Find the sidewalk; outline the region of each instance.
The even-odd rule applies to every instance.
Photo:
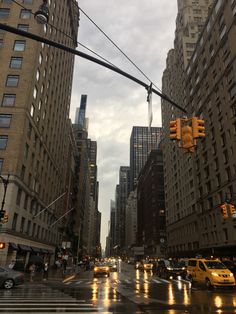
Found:
[[[65,281],[73,276],[76,278],[77,274],[78,275],[73,269],[68,267],[64,275],[62,269],[49,269],[48,273],[48,277],[46,281],[43,277],[43,272],[35,272],[32,277],[31,274],[29,272],[25,272],[24,274],[25,278],[25,283],[34,283],[51,282],[60,282]]]

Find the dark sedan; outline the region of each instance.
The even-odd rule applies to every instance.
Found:
[[[23,284],[24,282],[24,274],[20,272],[4,267],[0,267],[0,287],[2,287],[6,289],[10,289],[14,287],[16,285]]]

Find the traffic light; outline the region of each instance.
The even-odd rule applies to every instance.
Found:
[[[192,129],[193,137],[194,139],[204,137],[206,136],[205,131],[205,127],[204,125],[205,121],[203,120],[201,120],[196,117],[192,117]]]
[[[0,211],[0,220],[3,219],[6,212],[7,211],[1,210]]]
[[[182,127],[181,134],[182,145],[181,148],[183,148],[188,152],[194,152],[194,148],[195,144],[192,133],[192,127],[188,125],[186,125]]]
[[[181,138],[181,119],[179,118],[175,119],[177,120],[170,121],[170,139],[173,140],[180,140]]]
[[[221,206],[220,204],[221,211],[223,218],[224,219],[228,218],[227,205],[226,204],[222,204]]]
[[[5,212],[4,216],[1,220],[2,223],[7,223],[8,221],[9,216],[7,212]]]
[[[4,249],[5,247],[5,243],[4,242],[0,242],[0,249]]]
[[[229,207],[230,213],[232,217],[232,218],[236,218],[236,212],[235,205],[233,204],[229,204]]]

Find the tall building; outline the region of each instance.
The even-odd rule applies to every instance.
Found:
[[[191,255],[194,251],[198,251],[200,246],[198,234],[200,227],[198,223],[197,208],[197,199],[195,182],[194,177],[194,156],[189,154],[184,154],[174,143],[169,140],[169,121],[173,120],[178,117],[182,117],[183,113],[165,101],[162,101],[162,119],[164,136],[163,147],[164,169],[166,216],[168,247],[169,255],[176,256],[186,255]],[[177,103],[187,109],[188,100],[186,98],[186,69],[195,48],[197,41],[205,23],[212,1],[201,0],[197,1],[190,0],[184,1],[178,0],[178,13],[176,21],[176,30],[175,35],[174,48],[169,51],[167,59],[166,68],[163,74],[162,85],[162,91]]]
[[[148,155],[152,149],[157,149],[161,134],[161,128],[157,127],[152,127],[149,129],[148,127],[134,126],[132,130],[130,141],[130,190],[132,191],[136,188],[138,176],[142,168],[146,162]]]
[[[139,246],[144,246],[145,255],[155,257],[164,256],[166,247],[166,233],[165,210],[164,176],[163,171],[163,162],[162,149],[152,150],[145,165],[141,171],[138,179],[137,192],[137,242]]]
[[[194,162],[194,174],[196,193],[198,225],[200,226],[198,234],[200,251],[208,255],[227,256],[234,257],[236,253],[236,224],[234,216],[228,208],[228,217],[223,217],[220,206],[227,200],[236,206],[236,143],[235,139],[236,133],[236,46],[235,39],[236,1],[215,1],[210,12],[204,28],[200,36],[193,56],[186,70],[186,101],[189,111],[205,120],[206,134],[204,139],[199,140]]]
[[[131,252],[131,247],[137,243],[137,192],[136,190],[131,192],[130,193],[127,200],[126,207],[126,217],[125,215],[126,222],[126,226],[125,230],[126,240],[125,247],[126,245],[127,252]]]
[[[87,99],[87,95],[81,95],[80,107],[76,109],[75,124],[81,125],[79,126],[82,128],[86,128],[86,113]]]
[[[126,220],[125,215],[126,203],[130,190],[130,167],[125,166],[121,166],[120,168],[119,175],[119,188],[117,191],[116,218],[117,239],[117,243],[121,249],[125,249],[125,228],[126,226],[125,222]]]
[[[0,65],[1,69],[0,88],[0,165],[1,176],[5,177],[10,173],[10,181],[7,188],[5,209],[9,214],[9,222],[2,227],[1,240],[6,242],[6,248],[1,251],[0,262],[4,264],[13,258],[21,261],[22,267],[26,266],[33,254],[39,254],[51,256],[57,246],[61,245],[62,235],[59,231],[60,223],[50,226],[68,209],[63,205],[68,197],[67,186],[67,144],[70,132],[68,126],[74,59],[73,55],[41,43],[5,32],[0,32]],[[63,31],[71,36],[70,40],[51,28],[37,23],[34,19],[32,13],[38,10],[39,1],[30,1],[24,2],[25,10],[12,1],[0,1],[0,21],[16,27],[23,30],[31,32],[58,42],[62,42],[73,48],[77,47],[77,36],[79,16],[78,5],[76,1],[62,1],[59,6],[57,1],[51,0],[49,5],[50,15],[49,23],[56,25],[55,17],[57,17],[58,25],[63,21]],[[1,197],[4,185],[0,181]]]

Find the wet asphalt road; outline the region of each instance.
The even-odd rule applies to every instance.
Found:
[[[110,278],[98,277],[100,278],[93,278],[93,273],[88,271],[80,273],[77,277],[63,283],[62,281],[52,281],[37,283],[27,283],[10,291],[0,289],[0,313],[95,313],[126,313],[175,314],[194,313],[192,314],[236,313],[236,290],[220,289],[209,291],[200,286],[192,287],[186,280],[165,280],[152,275],[152,273],[145,273],[135,270],[133,265],[128,265],[121,262],[118,272],[111,273]]]

